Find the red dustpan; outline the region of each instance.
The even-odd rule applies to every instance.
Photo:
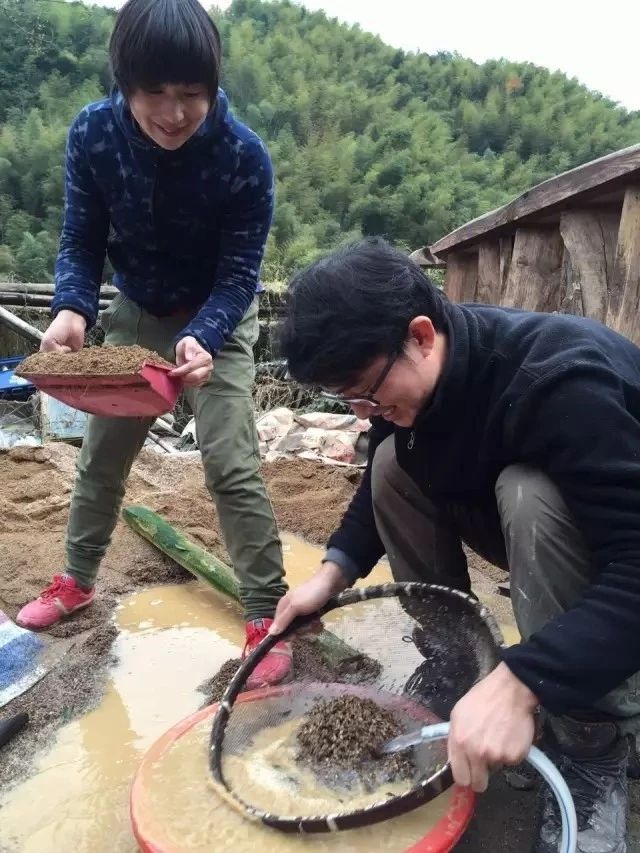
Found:
[[[101,416],[154,417],[167,413],[175,406],[182,387],[182,381],[168,376],[173,367],[144,362],[138,372],[119,375],[84,375],[23,373],[24,377],[30,381],[40,390],[54,398],[78,410]]]

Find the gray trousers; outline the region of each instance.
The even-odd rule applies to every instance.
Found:
[[[384,545],[395,580],[437,583],[469,592],[470,583],[462,541],[488,561],[510,572],[511,598],[518,630],[525,640],[574,603],[595,580],[596,570],[582,536],[557,488],[543,472],[521,465],[512,465],[503,470],[496,483],[495,501],[486,506],[434,505],[396,462],[394,439],[392,435],[381,443],[375,454],[372,471],[373,504],[377,528]],[[598,710],[629,720],[625,726],[633,730],[640,729],[640,676],[639,672],[598,702]]]

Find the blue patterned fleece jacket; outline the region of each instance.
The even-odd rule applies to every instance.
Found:
[[[115,272],[114,283],[120,291],[150,313],[159,317],[193,309],[194,318],[178,337],[193,336],[215,356],[250,306],[259,285],[259,272],[273,211],[273,176],[269,154],[259,137],[232,116],[224,91],[219,90],[216,104],[194,136],[177,151],[165,151],[142,135],[121,93],[114,89],[111,97],[86,106],[73,122],[69,133],[66,157],[64,222],[55,272],[54,314],[65,308],[84,315],[90,327],[96,321],[101,280],[106,252]]]

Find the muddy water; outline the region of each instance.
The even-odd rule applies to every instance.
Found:
[[[13,853],[58,853],[62,851],[127,853],[137,849],[129,828],[127,801],[130,779],[146,748],[172,724],[195,710],[202,700],[195,688],[229,657],[237,654],[242,626],[237,614],[217,602],[213,596],[190,584],[186,587],[163,587],[146,591],[125,602],[117,620],[125,626],[113,646],[119,662],[112,675],[106,694],[98,709],[61,729],[51,752],[41,758],[34,776],[0,801],[2,840]],[[181,628],[166,628],[167,624],[181,624]]]
[[[196,725],[175,742],[174,746],[165,752],[153,766],[153,777],[144,809],[153,833],[153,843],[165,853],[207,853],[230,850],[236,853],[255,853],[259,851],[285,853],[367,853],[373,850],[402,851],[418,841],[445,813],[451,799],[451,790],[432,802],[404,816],[373,826],[332,835],[312,835],[301,837],[281,834],[258,823],[250,822],[216,795],[212,783],[202,771],[206,764],[208,740],[211,726],[209,718]],[[155,815],[166,815],[160,826]],[[195,813],[202,817],[196,823],[192,818]]]
[[[128,798],[130,782],[147,748],[166,730],[203,704],[196,687],[218,669],[226,659],[239,655],[244,630],[237,606],[196,582],[178,586],[164,586],[141,591],[123,600],[115,616],[120,632],[113,649],[118,661],[111,674],[105,696],[96,710],[60,728],[51,750],[40,757],[32,777],[0,798],[0,850],[4,853],[58,853],[72,850],[76,853],[133,853],[137,848],[129,824]],[[282,537],[288,580],[293,587],[308,577],[318,564],[320,550],[287,536]],[[221,846],[227,806],[215,807],[215,836]],[[245,822],[236,815],[229,815],[229,838],[238,838],[238,830],[248,838]],[[379,566],[369,577],[366,583],[380,583],[390,579],[387,567]],[[192,756],[204,748],[204,733],[194,730]],[[213,795],[202,788],[202,808],[210,805]],[[377,847],[386,831],[375,828]],[[259,849],[269,850],[265,836],[258,841]],[[284,850],[279,835],[271,849]],[[177,761],[195,761],[194,757],[173,758]],[[371,849],[372,838],[361,849]],[[202,849],[212,850],[211,840]]]
[[[115,615],[120,631],[113,650],[119,662],[112,672],[104,698],[96,710],[60,729],[51,751],[38,760],[34,776],[0,798],[0,850],[4,853],[58,853],[71,849],[78,853],[130,853],[137,850],[129,825],[128,794],[131,777],[149,745],[172,725],[194,711],[203,703],[196,687],[215,672],[224,661],[239,654],[243,640],[243,625],[237,605],[196,582],[178,586],[164,586],[144,590],[124,599]],[[282,536],[287,578],[293,587],[304,580],[317,567],[321,550],[288,536]],[[385,568],[376,568],[371,581],[381,583],[389,578]]]

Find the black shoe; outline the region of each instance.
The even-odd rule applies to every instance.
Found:
[[[620,735],[614,722],[585,722],[565,717],[547,717],[543,746],[544,750],[562,774],[573,796],[578,822],[578,841],[577,850],[581,853],[626,853],[627,778],[628,743],[626,738]],[[556,800],[546,783],[541,789],[542,809],[539,835],[534,849],[535,853],[557,853],[561,836],[561,823]]]

